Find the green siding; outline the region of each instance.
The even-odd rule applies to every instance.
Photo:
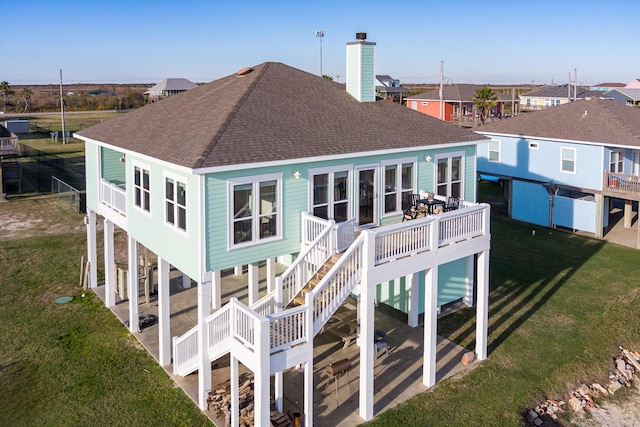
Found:
[[[434,191],[433,185],[435,178],[434,162],[426,162],[424,158],[428,152],[433,158],[437,153],[465,152],[465,177],[464,189],[467,200],[475,200],[475,146],[442,149],[418,150],[412,152],[407,152],[357,158],[353,159],[340,159],[328,161],[272,167],[249,169],[209,174],[205,175],[205,201],[206,219],[205,228],[207,252],[206,257],[206,270],[213,271],[230,268],[236,265],[251,263],[296,252],[300,250],[300,220],[301,212],[309,210],[309,169],[327,168],[343,165],[351,172],[350,181],[353,192],[354,172],[356,167],[366,165],[378,165],[383,161],[415,157],[417,164],[417,191]],[[227,179],[248,177],[275,173],[282,173],[282,195],[283,199],[282,220],[282,240],[256,244],[239,249],[228,250],[229,238],[228,230],[229,215]],[[380,224],[386,224],[399,221],[402,215],[384,217],[380,216]],[[352,193],[350,207],[352,216],[355,216],[354,196]],[[292,174],[294,169],[298,169],[301,175],[300,179],[295,179]],[[379,192],[382,181],[382,172],[379,168],[378,174]]]
[[[153,163],[146,159],[138,159],[133,155],[127,155],[127,168],[126,179],[132,185],[127,185],[127,214],[128,232],[131,236],[157,255],[161,256],[174,266],[194,280],[198,280],[200,276],[199,253],[199,240],[200,228],[198,211],[200,207],[199,197],[200,191],[199,176],[172,169],[163,164]],[[165,222],[165,176],[168,172],[171,177],[179,180],[187,185],[187,232],[185,233]],[[150,168],[151,208],[149,214],[134,206],[133,164]]]
[[[125,163],[121,161],[122,153],[105,147],[101,147],[101,165],[102,177],[109,182],[120,185],[125,183]]]
[[[467,258],[462,258],[439,266],[438,275],[438,298],[437,305],[441,306],[464,297],[466,294],[466,288]],[[406,286],[406,278],[405,276],[380,284],[376,290],[376,296],[377,300],[407,314],[408,312],[408,289]],[[418,275],[419,297],[419,313],[424,313],[424,302],[425,274],[422,270]]]

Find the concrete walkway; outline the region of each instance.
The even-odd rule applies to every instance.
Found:
[[[314,340],[314,426],[353,426],[363,422],[358,413],[359,393],[359,346],[354,342],[345,349],[342,338],[346,333],[344,328],[335,327],[318,334]],[[375,327],[387,333],[390,353],[380,352],[375,364],[374,414],[379,414],[428,389],[422,382],[422,367],[424,332],[422,327],[411,328],[407,324],[407,315],[382,305],[376,310]],[[171,336],[180,336],[197,324],[197,287],[182,288],[182,273],[172,270],[170,303],[171,317]],[[438,337],[437,350],[437,382],[468,368],[460,363],[461,357],[467,350]],[[284,413],[303,413],[303,375],[294,369],[284,372]],[[222,304],[234,296],[244,303],[247,303],[247,274],[236,276],[231,273],[222,276]],[[134,335],[153,357],[158,361],[158,324],[153,324]],[[197,403],[198,397],[198,382],[197,373],[182,377],[172,375],[172,366],[168,364],[165,368],[171,378]],[[352,366],[351,370],[336,382],[330,380],[326,370],[327,365],[348,357]],[[212,364],[212,386],[229,379],[229,357],[225,356]],[[155,293],[146,304],[144,295],[140,296],[139,315],[157,315],[157,303]],[[344,321],[356,319],[356,302],[349,298],[340,308],[338,316]],[[113,312],[124,325],[128,325],[128,300],[120,300],[117,296]],[[260,291],[261,296],[266,293],[265,267],[259,268]],[[225,423],[210,411],[204,412],[220,427]],[[104,301],[104,286],[100,286],[94,290]],[[277,264],[277,274],[281,274],[286,267]],[[240,373],[249,371],[241,365]]]

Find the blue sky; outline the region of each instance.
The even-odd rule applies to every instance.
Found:
[[[576,67],[580,85],[607,82],[627,83],[640,76],[640,44],[635,23],[639,8],[637,0],[495,0],[422,0],[368,1],[306,0],[272,1],[186,0],[0,0],[0,78],[13,85],[57,83],[62,68],[65,83],[143,83],[158,82],[168,77],[184,77],[196,82],[208,82],[231,74],[244,67],[271,61],[280,62],[316,74],[320,72],[320,40],[314,33],[321,28],[325,33],[322,43],[322,71],[344,83],[345,65],[345,43],[355,40],[355,32],[366,32],[368,41],[376,42],[376,73],[390,75],[406,83],[436,82],[439,78],[440,60],[444,61],[445,80],[457,83],[535,84],[566,83]]]

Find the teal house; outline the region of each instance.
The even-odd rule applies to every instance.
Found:
[[[313,339],[349,295],[358,300],[360,361],[359,413],[364,421],[374,417],[374,305],[387,304],[408,314],[409,325],[418,327],[418,316],[424,313],[424,385],[435,385],[437,315],[443,307],[454,302],[477,306],[476,358],[487,357],[488,275],[490,241],[488,205],[476,203],[476,146],[486,138],[391,102],[376,100],[374,64],[375,44],[362,39],[347,43],[347,87],[280,63],[263,63],[88,128],[75,135],[86,143],[88,257],[91,265],[90,285],[105,287],[105,305],[112,308],[116,302],[113,235],[115,226],[127,232],[129,265],[137,265],[140,245],[158,256],[158,287],[159,363],[181,376],[198,372],[199,406],[204,410],[211,383],[211,362],[229,353],[231,362],[232,417],[238,418],[238,362],[255,373],[255,425],[267,425],[271,397],[282,411],[283,370],[304,365],[304,425],[313,424]],[[169,266],[196,282],[198,315],[192,329],[181,337],[172,337],[169,307]],[[248,305],[221,296],[221,271],[248,267]],[[138,271],[129,269],[129,329],[138,330]],[[97,218],[104,222],[104,260],[97,260]],[[257,275],[258,265],[266,265],[268,290],[260,292]],[[98,282],[96,264],[105,263],[104,284]],[[441,208],[455,200],[455,209],[427,209],[433,202]],[[287,269],[276,276],[275,263]],[[426,215],[410,215],[418,209]]]

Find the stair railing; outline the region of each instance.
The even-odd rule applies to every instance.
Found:
[[[331,318],[338,308],[351,293],[355,287],[360,281],[362,275],[364,243],[365,235],[361,234],[353,243],[314,289],[310,293],[312,297],[313,329],[314,336],[318,333],[327,321]]]

